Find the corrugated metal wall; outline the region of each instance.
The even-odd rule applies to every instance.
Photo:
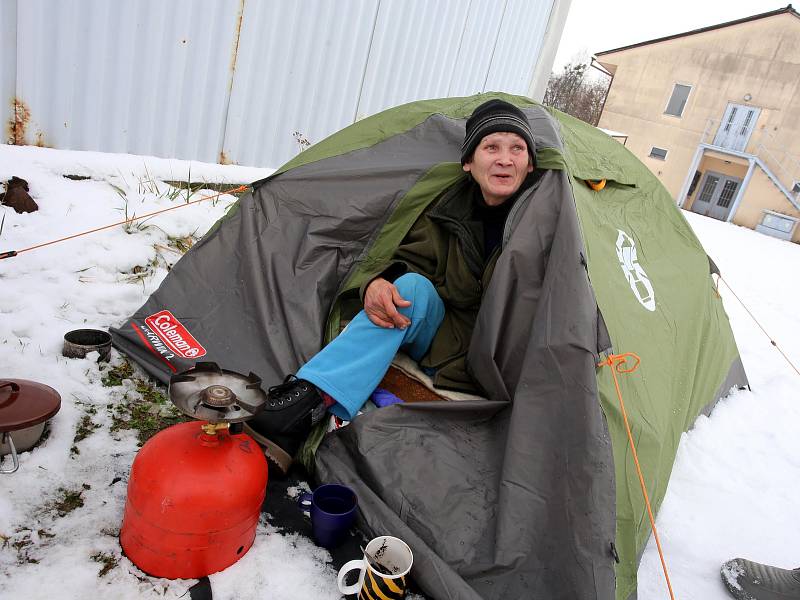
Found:
[[[2,118],[3,132],[1,142],[14,142],[14,105],[16,73],[16,2],[0,2],[0,103],[0,118]]]
[[[18,0],[17,5],[17,57],[16,96],[31,114],[25,128],[25,142],[62,148],[136,153],[217,162],[224,132],[224,117],[229,95],[234,34],[238,23],[240,0],[142,0],[119,2],[100,0]]]
[[[278,0],[129,0],[1,0],[0,5],[0,89],[5,123],[13,118],[15,101],[18,115],[16,132],[25,142],[62,148],[122,152],[276,167],[301,150],[297,137],[315,142],[360,118],[413,99],[465,95],[492,89],[527,95],[555,0],[308,0],[293,2]]]
[[[299,152],[301,147],[292,135],[296,132],[314,143],[353,121],[362,85],[378,4],[375,0],[353,0],[332,2],[327,0],[305,0],[299,3],[270,0],[246,4],[225,136],[224,153],[227,158],[240,164],[270,166],[278,166]]]

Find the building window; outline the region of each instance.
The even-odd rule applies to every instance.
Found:
[[[723,208],[728,208],[731,204],[735,193],[738,187],[739,182],[735,181],[727,180],[724,184],[723,189],[718,200],[717,205]]]
[[[661,160],[665,160],[667,155],[667,150],[662,148],[656,147],[652,147],[649,156]]]
[[[747,134],[751,123],[752,117],[755,111],[750,109],[747,114],[744,122],[740,131],[739,135],[743,136]]]
[[[681,117],[691,90],[691,86],[677,83],[674,86],[670,100],[665,110],[665,114]]]
[[[795,181],[792,188],[792,193],[796,194],[800,194],[800,181]]]
[[[795,225],[796,220],[789,217],[782,216],[775,213],[765,213],[762,221],[762,225],[767,228],[779,231],[783,233],[790,233]]]
[[[691,182],[687,195],[687,197],[691,197],[694,193],[696,189],[702,175],[701,171],[696,171]]]
[[[736,117],[738,107],[732,106],[729,114],[728,119],[724,127],[724,132],[729,133]]]
[[[709,175],[706,178],[704,185],[698,198],[698,201],[708,203],[713,195],[717,184],[719,180],[719,176]]]

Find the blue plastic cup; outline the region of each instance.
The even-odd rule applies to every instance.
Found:
[[[339,484],[326,484],[319,487],[312,493],[307,492],[301,495],[298,503],[301,509],[309,511],[312,523],[312,529],[314,540],[319,546],[330,549],[339,545],[345,538],[355,519],[358,501],[355,492],[349,487]]]

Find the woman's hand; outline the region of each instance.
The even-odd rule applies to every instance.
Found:
[[[399,293],[395,285],[385,279],[379,277],[373,280],[366,288],[364,298],[364,310],[371,322],[381,327],[405,329],[410,323],[410,319],[398,312],[397,307],[409,307],[412,303],[404,299]]]

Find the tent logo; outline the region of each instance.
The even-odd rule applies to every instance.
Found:
[[[650,311],[655,311],[655,299],[654,290],[652,285],[644,270],[638,262],[636,248],[634,240],[626,233],[622,230],[618,228],[618,237],[616,243],[616,251],[623,273],[627,280],[634,294],[643,307]]]
[[[191,359],[202,357],[207,353],[204,347],[198,342],[169,310],[163,310],[146,318],[145,323],[169,348],[181,357]]]

